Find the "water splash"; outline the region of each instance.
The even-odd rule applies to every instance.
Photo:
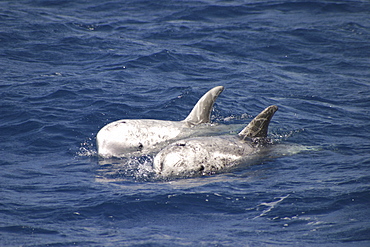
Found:
[[[83,142],[80,145],[80,147],[76,154],[78,156],[83,156],[92,157],[97,156],[97,150],[95,146],[95,138],[90,138],[92,137],[88,138]]]
[[[138,181],[150,181],[154,179],[155,175],[152,164],[153,164],[153,157],[149,155],[145,155],[145,156],[125,158],[120,158],[100,159],[99,162],[100,167],[97,170],[97,181],[102,182],[109,182],[114,181],[114,182],[131,180]]]

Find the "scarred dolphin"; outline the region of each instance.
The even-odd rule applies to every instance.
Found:
[[[217,127],[215,128],[209,125],[203,126],[204,123],[210,123],[210,117],[213,106],[216,99],[220,95],[224,88],[223,86],[217,86],[210,90],[201,97],[188,116],[182,121],[169,121],[149,119],[129,119],[119,120],[108,124],[101,129],[96,136],[98,152],[100,156],[105,158],[112,157],[125,157],[133,155],[142,155],[158,151],[166,145],[176,140],[189,137],[202,135],[208,132],[212,132],[217,131]]]
[[[271,119],[279,107],[272,105],[265,109],[259,114],[236,136],[228,135],[201,137],[189,138],[177,141],[169,145],[160,151],[154,158],[154,171],[161,176],[167,177],[172,176],[186,176],[200,174],[211,174],[232,166],[242,163],[246,158],[262,152],[262,151],[269,141],[267,138],[268,127]]]

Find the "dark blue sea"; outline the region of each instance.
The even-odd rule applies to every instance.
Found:
[[[1,0],[0,8],[0,246],[370,246],[370,1],[265,1],[187,0],[183,1],[115,0],[68,1],[50,0]],[[200,97],[208,90],[221,84],[226,88],[216,101],[212,117],[213,123],[244,126],[265,107],[274,104],[280,106],[269,127],[270,135],[285,147],[306,147],[299,151],[262,159],[229,171],[208,176],[156,180],[151,173],[152,156],[132,157],[121,167],[98,157],[95,136],[104,125],[119,119],[142,119],[183,120]]]

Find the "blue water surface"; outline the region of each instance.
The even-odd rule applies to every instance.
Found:
[[[30,0],[10,1],[2,0],[0,7],[0,246],[370,246],[370,3],[366,1],[199,1],[100,0],[84,1]],[[266,106],[274,104],[280,106],[270,126],[270,135],[286,146],[286,154],[243,165],[237,169],[211,176],[162,180],[152,177],[152,156],[134,157],[119,165],[114,161],[98,159],[94,137],[101,127],[115,120],[148,118],[179,121],[184,119],[197,101],[208,89],[219,85],[225,86],[225,90],[217,100],[212,116],[214,123],[245,125]],[[295,147],[308,147],[295,152],[289,152]]]

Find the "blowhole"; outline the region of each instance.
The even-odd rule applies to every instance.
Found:
[[[140,143],[139,142],[138,151],[141,151],[143,149],[143,145],[144,144]]]

